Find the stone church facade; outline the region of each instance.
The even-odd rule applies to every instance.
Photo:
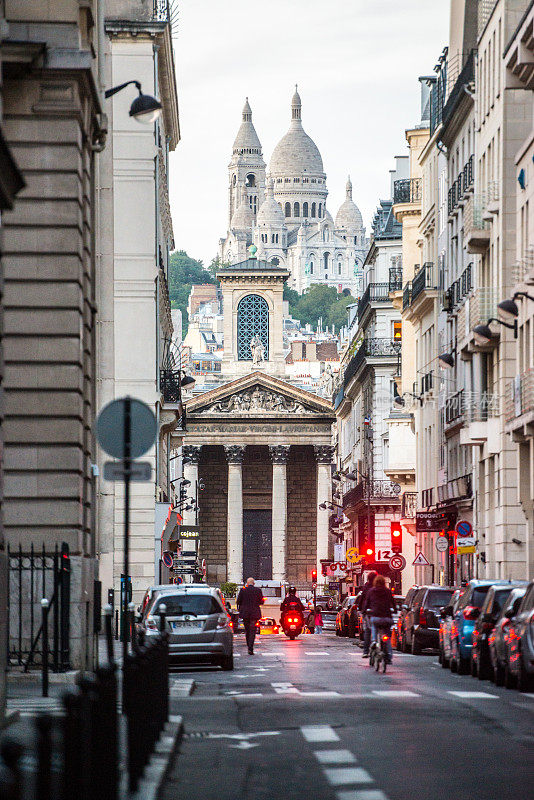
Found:
[[[302,100],[296,90],[292,99],[290,128],[274,149],[268,170],[263,159],[261,144],[252,121],[252,112],[247,98],[242,115],[242,122],[235,140],[229,165],[228,212],[228,229],[226,237],[220,241],[219,255],[222,263],[231,264],[246,260],[251,244],[256,248],[257,257],[289,271],[289,285],[301,293],[312,284],[323,283],[341,290],[348,288],[355,297],[360,293],[362,268],[369,242],[366,238],[361,213],[352,199],[352,184],[349,177],[346,188],[346,197],[333,220],[326,206],[328,192],[322,158],[316,145],[302,127]]]
[[[199,557],[206,559],[208,581],[232,581],[238,584],[251,575],[259,579],[285,582],[310,583],[312,569],[320,569],[320,562],[333,554],[333,540],[329,533],[329,512],[318,505],[331,499],[332,429],[335,418],[332,403],[283,380],[285,363],[282,341],[283,286],[289,275],[288,270],[263,260],[251,259],[220,269],[218,275],[222,287],[225,330],[223,368],[227,382],[187,401],[187,429],[183,450],[184,476],[192,485],[204,487],[198,493],[198,517],[183,522],[199,526]],[[259,358],[250,344],[256,341],[262,344]]]

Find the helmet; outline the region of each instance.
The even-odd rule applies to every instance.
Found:
[[[295,595],[296,595],[296,587],[292,586],[289,586],[288,589],[288,594]]]

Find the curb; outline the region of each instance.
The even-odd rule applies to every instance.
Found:
[[[129,793],[127,783],[127,774],[123,772],[119,793],[120,800],[156,800],[169,768],[174,755],[183,735],[183,720],[181,716],[171,715],[156,745],[154,753],[150,759],[136,792]]]
[[[7,684],[20,682],[40,684],[42,681],[42,675],[40,670],[29,672],[17,672],[11,671],[7,673]],[[69,671],[62,673],[57,673],[49,672],[49,685],[56,685],[75,684],[79,671]]]
[[[185,680],[177,679],[172,681],[169,692],[170,694],[170,698],[175,699],[182,697],[188,697],[193,694],[195,686],[195,681],[191,679],[192,680],[183,679]]]

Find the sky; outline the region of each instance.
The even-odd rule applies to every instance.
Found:
[[[176,247],[208,265],[217,252],[219,239],[226,235],[228,206],[228,165],[245,98],[249,97],[255,126],[267,165],[274,147],[290,126],[290,100],[297,82],[302,101],[302,125],[320,149],[327,178],[328,195],[327,208],[334,217],[345,196],[346,175],[351,174],[354,200],[362,212],[367,231],[379,199],[389,197],[389,170],[394,167],[393,156],[407,154],[404,131],[420,120],[420,75],[430,75],[448,38],[449,0],[176,0],[179,11],[174,37],[181,134],[182,139],[170,159],[170,198]]]

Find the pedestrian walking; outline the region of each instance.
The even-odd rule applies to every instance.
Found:
[[[313,608],[308,615],[306,621],[306,625],[310,633],[313,634],[315,631],[315,614],[313,610]]]
[[[371,640],[371,626],[369,617],[364,610],[368,593],[373,588],[374,580],[377,576],[377,571],[372,571],[368,574],[366,583],[364,585],[363,590],[358,602],[359,608],[362,613],[362,621],[364,632],[363,647],[363,651],[362,655],[364,658],[369,656],[369,652]]]
[[[318,634],[322,634],[323,626],[323,620],[322,615],[320,609],[317,609],[315,613],[315,633]]]
[[[255,586],[254,578],[250,577],[246,580],[246,585],[240,589],[237,599],[237,607],[242,618],[245,630],[248,650],[249,655],[253,655],[254,644],[256,633],[256,623],[262,616],[261,605],[265,602],[261,590]]]

